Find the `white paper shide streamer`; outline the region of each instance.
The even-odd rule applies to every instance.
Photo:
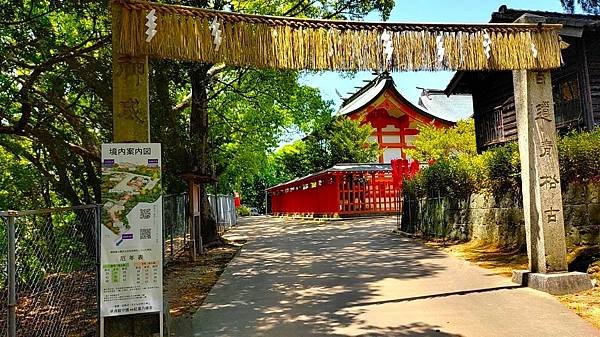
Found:
[[[147,15],[146,17],[147,21],[145,25],[147,27],[148,27],[145,33],[147,35],[146,40],[146,42],[150,42],[157,32],[156,27],[157,27],[156,20],[157,18],[155,14],[155,9],[152,9]]]
[[[490,59],[491,55],[491,48],[492,42],[490,37],[487,31],[483,33],[483,46],[485,54],[487,59]]]
[[[535,44],[532,41],[531,46],[531,48],[532,54],[534,58],[537,58],[538,54],[538,51]]]
[[[385,57],[386,62],[386,66],[391,69],[393,53],[394,49],[393,45],[392,34],[386,30],[384,30],[381,36],[381,39],[383,43],[383,53]]]
[[[444,39],[442,34],[441,34],[436,37],[437,57],[437,61],[439,65],[443,64],[445,53],[444,43]]]
[[[213,42],[215,46],[215,51],[218,51],[222,41],[220,26],[221,25],[217,18],[215,17],[209,27],[210,31],[211,29],[211,34],[213,38]]]

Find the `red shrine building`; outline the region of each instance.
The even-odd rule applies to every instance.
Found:
[[[395,213],[398,208],[398,192],[393,183],[392,170],[390,164],[338,164],[328,169],[271,187],[266,190],[269,196],[268,210],[270,214],[278,215],[329,216],[353,216],[369,214]]]
[[[460,97],[461,96],[442,97],[430,95],[429,90],[423,90],[418,106],[412,103],[400,94],[396,88],[392,77],[387,73],[383,73],[370,82],[343,102],[337,115],[355,119],[364,118],[365,123],[370,123],[375,130],[370,138],[378,143],[382,153],[379,158],[379,163],[390,163],[392,159],[409,159],[404,150],[414,147],[414,142],[419,133],[418,126],[424,124],[432,124],[440,128],[447,128],[453,126],[458,118],[469,118],[469,111],[456,111],[470,103],[470,96]],[[433,102],[439,103],[435,105],[436,111],[429,111],[427,105],[431,106]]]
[[[375,130],[370,138],[378,143],[382,153],[379,158],[379,163],[363,164],[338,164],[329,169],[268,188],[268,213],[276,215],[334,216],[351,216],[395,213],[399,210],[401,191],[398,183],[394,181],[390,162],[395,159],[409,159],[404,150],[414,147],[414,142],[419,133],[418,125],[431,124],[440,128],[448,128],[455,124],[454,120],[470,117],[470,96],[445,96],[438,90],[423,90],[417,106],[402,96],[395,87],[393,79],[385,73],[378,76],[364,87],[344,101],[337,115],[355,119],[364,118],[364,123],[370,123]],[[433,107],[437,112],[430,112]]]

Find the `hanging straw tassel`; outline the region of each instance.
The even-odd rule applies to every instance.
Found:
[[[384,29],[390,33],[394,48],[392,56],[392,70],[436,70],[440,69],[469,70],[550,69],[560,67],[561,58],[558,31],[561,25],[493,24],[480,25],[406,24],[368,23],[361,22],[314,20],[256,16],[145,2],[137,0],[113,0],[113,6],[119,6],[113,13],[114,31],[113,46],[117,54],[138,55],[215,63],[223,62],[231,65],[296,69],[373,70],[387,69],[381,38]],[[158,32],[149,43],[145,41],[145,16],[151,8],[156,10]],[[222,40],[220,48],[216,50],[209,25],[216,18],[220,24]],[[441,64],[437,59],[436,36],[443,36],[444,59]],[[486,57],[483,47],[483,32],[488,32],[492,43],[490,58]],[[532,56],[531,43],[537,47],[537,57]]]

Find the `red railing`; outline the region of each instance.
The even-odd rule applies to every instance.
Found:
[[[309,177],[273,188],[268,191],[271,198],[271,213],[277,215],[304,215],[349,216],[365,214],[383,214],[397,212],[399,205],[399,190],[395,184],[390,169],[385,171],[327,172],[314,176]]]
[[[273,214],[336,214],[339,210],[337,199],[337,190],[336,176],[325,174],[324,175],[316,176],[309,180],[290,183],[270,192],[271,198],[271,208]]]
[[[340,206],[339,215],[374,214],[391,213],[397,210],[398,206],[398,191],[394,186],[391,172],[363,172],[344,174],[340,180],[340,189],[339,202]]]

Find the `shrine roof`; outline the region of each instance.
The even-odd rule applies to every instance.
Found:
[[[391,76],[387,73],[382,73],[358,91],[344,101],[337,114],[338,116],[348,115],[361,110],[371,104],[387,90],[391,90],[400,101],[417,113],[427,117],[433,120],[437,120],[445,124],[453,125],[455,121],[445,118],[437,113],[437,111],[428,111],[414,104],[404,97],[397,89]]]
[[[346,115],[361,109],[369,104],[382,94],[388,86],[388,81],[394,82],[391,77],[384,77],[380,75],[366,85],[344,101],[337,115]]]
[[[571,28],[578,28],[595,29],[600,28],[600,15],[588,14],[576,14],[544,11],[508,8],[506,5],[501,5],[497,12],[492,12],[490,23],[512,23],[524,15],[539,16],[545,18],[545,23],[562,24],[563,26],[560,32],[561,35],[571,35],[575,32]]]
[[[324,172],[362,172],[383,171],[387,171],[391,170],[391,164],[379,163],[340,163],[328,169],[324,170]]]
[[[291,187],[311,182],[322,176],[338,172],[351,173],[380,172],[391,172],[391,164],[379,163],[341,163],[335,165],[332,167],[309,175],[291,180],[265,189],[266,191],[270,191],[286,187]]]
[[[470,118],[473,114],[472,96],[468,94],[445,95],[444,90],[434,89],[423,89],[419,100],[418,105],[428,111],[433,112],[440,117],[455,122],[459,120]]]

